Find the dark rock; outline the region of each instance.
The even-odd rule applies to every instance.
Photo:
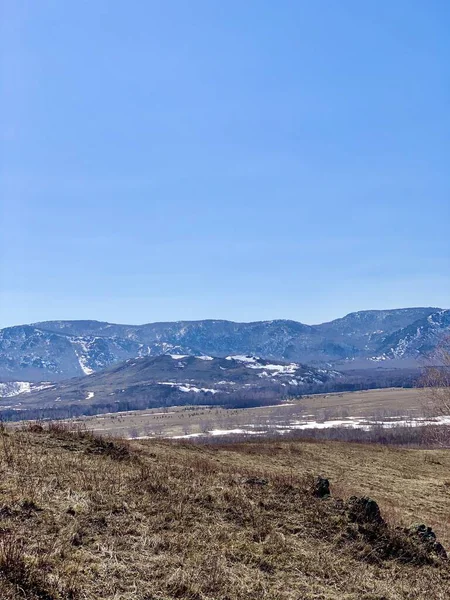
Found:
[[[385,523],[381,515],[377,502],[369,497],[360,497],[352,496],[347,503],[347,508],[350,521],[358,523],[370,523],[380,525]]]
[[[431,527],[428,527],[424,524],[414,524],[407,529],[407,533],[411,535],[415,535],[419,537],[422,541],[427,542],[433,542],[436,540],[436,536]]]
[[[83,543],[83,534],[81,531],[77,531],[72,537],[71,541],[72,545],[78,547],[82,545]]]
[[[6,518],[11,517],[14,513],[12,509],[8,506],[6,505],[0,507],[0,518]]]
[[[319,498],[328,498],[330,495],[330,487],[329,480],[320,476],[316,480],[314,486],[313,495]]]
[[[420,540],[421,543],[425,546],[431,551],[435,553],[439,556],[443,558],[447,559],[447,554],[445,549],[440,542],[437,541],[436,536],[431,527],[426,526],[425,524],[418,523],[412,525],[404,531],[410,536]]]
[[[244,480],[245,485],[246,484],[263,486],[268,484],[268,480],[263,478],[253,477],[249,477]]]
[[[433,549],[436,554],[437,554],[442,558],[446,560],[448,558],[447,553],[444,547],[440,542],[436,541],[433,545]]]
[[[42,511],[42,509],[38,507],[34,501],[25,499],[20,504],[22,509],[29,512],[32,511]]]

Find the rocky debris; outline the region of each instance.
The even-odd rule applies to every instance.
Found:
[[[437,541],[436,536],[431,527],[429,527],[424,524],[414,524],[404,531],[407,535],[417,539],[429,550],[436,553],[439,556],[447,560],[447,555],[446,551],[440,542]]]
[[[362,497],[352,496],[344,505],[344,512],[350,522],[345,534],[347,539],[351,539],[359,551],[359,556],[368,561],[390,560],[394,559],[404,563],[408,563],[417,565],[434,564],[437,558],[447,560],[447,555],[443,546],[436,540],[436,536],[430,527],[423,524],[417,524],[405,529],[401,527],[393,528],[386,523],[381,515],[379,507],[376,501],[369,497]]]
[[[400,562],[418,565],[435,564],[437,559],[447,560],[447,553],[443,546],[437,541],[436,536],[432,529],[423,524],[416,524],[406,529],[401,527],[393,528],[383,519],[379,506],[376,501],[368,496],[351,496],[347,501],[337,498],[328,504],[330,508],[342,517],[345,530],[342,535],[342,539],[351,542],[359,557],[365,561],[378,563],[384,560],[396,560]],[[330,498],[331,494],[329,480],[321,476],[310,480],[310,493],[317,498]]]
[[[329,480],[321,476],[318,476],[314,484],[313,495],[318,498],[327,498],[331,496]]]
[[[347,503],[347,510],[350,521],[357,523],[370,523],[380,525],[385,523],[383,519],[377,502],[369,497],[363,497],[351,496]]]

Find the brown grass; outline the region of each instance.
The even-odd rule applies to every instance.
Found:
[[[440,534],[446,533],[445,520],[448,513],[448,470],[450,455],[445,451],[402,450],[336,443],[264,442],[208,447],[161,441],[140,443],[98,438],[90,433],[56,424],[49,427],[36,424],[21,429],[0,431],[0,598],[39,600],[166,600],[178,598],[188,600],[297,600],[304,599],[391,600],[420,598],[447,599],[450,595],[450,574],[447,564],[395,528],[422,519]],[[316,499],[311,493],[311,477],[320,473],[330,477],[333,495],[367,494],[380,501],[383,516],[394,521],[382,529],[350,522],[343,501]]]

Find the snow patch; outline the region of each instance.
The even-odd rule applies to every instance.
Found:
[[[264,369],[263,374],[267,371],[271,371],[274,376],[282,374],[295,374],[299,367],[297,364],[293,363],[287,365],[281,364],[269,364],[263,365],[257,363],[253,364],[249,364],[247,368],[258,369]],[[262,376],[269,376],[267,374]]]
[[[75,347],[75,352],[81,369],[84,374],[87,375],[94,373],[94,370],[87,365],[89,350],[88,342],[80,337],[75,340],[70,340]],[[80,346],[81,352],[77,349],[77,346]],[[95,338],[91,341],[94,341],[98,338]]]
[[[183,392],[191,392],[198,393],[203,392],[207,393],[208,392],[214,394],[218,392],[219,391],[214,389],[208,388],[198,388],[189,384],[185,384],[187,385],[180,385],[178,389]]]
[[[230,356],[226,357],[226,360],[235,360],[239,362],[249,363],[249,364],[258,362],[257,361],[257,357],[252,356],[248,355],[232,355],[234,356]]]
[[[208,432],[210,435],[215,436],[219,436],[237,434],[243,434],[256,435],[266,433],[263,431],[257,431],[238,428],[234,429],[223,429],[225,430],[219,429],[215,429]]]
[[[29,393],[31,390],[31,386],[30,382],[17,381],[17,382],[0,383],[0,397],[6,398],[13,397],[22,393]]]
[[[215,389],[209,388],[199,388],[191,384],[187,383],[182,384],[174,382],[156,382],[160,385],[165,385],[177,388],[180,391],[187,393],[190,392],[198,393],[202,392],[206,393],[208,392],[214,394],[220,391]]]

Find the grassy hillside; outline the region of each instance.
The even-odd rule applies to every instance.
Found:
[[[406,450],[338,443],[260,442],[210,447],[159,441],[143,442],[110,441],[81,432],[72,432],[57,424],[45,429],[38,425],[23,431],[1,431],[0,441],[0,599],[79,600],[109,599],[164,600],[177,598],[195,600],[231,600],[246,599],[289,600],[309,599],[388,600],[423,598],[444,599],[450,596],[449,564],[420,539],[406,534],[402,528],[417,520],[432,526],[444,544],[450,542],[446,521],[450,508],[449,453],[445,451]],[[378,501],[387,525],[355,516],[346,501],[351,494],[368,495]],[[321,500],[313,495],[313,476],[321,473],[330,478],[333,497]]]

